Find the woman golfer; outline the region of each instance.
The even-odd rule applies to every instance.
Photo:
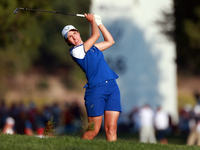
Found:
[[[89,124],[94,124],[94,131],[87,131],[83,134],[82,139],[87,139],[92,140],[99,132],[102,122],[102,118],[104,114],[104,124],[106,135],[107,141],[117,141],[117,123],[119,115],[121,111],[120,92],[117,84],[115,80],[118,76],[108,65],[105,60],[102,52],[111,46],[115,43],[110,33],[101,22],[101,17],[97,15],[93,14],[84,14],[87,20],[91,23],[92,33],[90,38],[84,42],[82,40],[78,31],[74,26],[70,25],[65,26],[62,31],[63,36],[68,45],[73,46],[70,49],[70,53],[73,59],[80,67],[85,73],[88,81],[85,86],[86,90],[84,100],[85,98],[85,104],[87,112]],[[104,42],[95,43],[100,36],[100,30],[104,38]]]

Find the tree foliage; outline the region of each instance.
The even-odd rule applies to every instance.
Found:
[[[199,66],[200,68],[200,13],[200,1],[198,0],[173,0],[174,4],[174,12],[168,12],[164,11],[163,13],[164,19],[165,17],[164,21],[160,21],[156,22],[162,27],[162,33],[166,35],[169,39],[175,42],[176,46],[176,50],[177,58],[176,60],[178,68],[178,74],[196,75],[200,73]],[[173,27],[169,26],[173,24]]]
[[[200,15],[200,1],[198,0],[184,0],[186,1],[178,0],[174,0],[174,5],[175,29],[174,33],[175,37],[176,48],[177,54],[177,61],[178,69],[179,73],[189,74],[190,75],[195,75],[200,73],[199,66],[200,68]]]
[[[0,68],[1,68],[0,72],[0,76],[10,76],[14,74],[19,71],[22,71],[27,69],[32,65],[33,61],[38,58],[39,52],[37,48],[42,42],[43,32],[40,27],[40,21],[43,20],[48,19],[48,16],[45,16],[45,14],[34,14],[30,12],[25,13],[24,12],[22,16],[20,11],[17,15],[13,15],[15,8],[19,7],[41,7],[45,9],[51,8],[47,1],[42,1],[36,0],[33,2],[22,0],[1,0],[0,5],[0,22],[1,26],[0,31],[1,32],[0,37]]]
[[[51,68],[51,70],[56,67],[62,66],[69,67],[71,64],[71,60],[67,52],[67,45],[62,38],[61,31],[64,26],[68,24],[72,24],[76,26],[80,31],[83,35],[83,39],[87,37],[89,29],[88,23],[86,19],[77,17],[57,14],[45,13],[31,11],[19,10],[17,14],[13,14],[14,10],[18,7],[29,8],[33,8],[37,9],[55,11],[76,13],[80,13],[89,12],[89,0],[72,0],[74,1],[64,0],[55,1],[39,0],[30,1],[24,0],[0,0],[0,22],[1,26],[0,31],[0,69],[0,77],[9,76],[13,75],[18,72],[25,71],[30,69],[36,65],[41,65],[45,69]],[[68,69],[73,69],[73,64],[72,67]]]

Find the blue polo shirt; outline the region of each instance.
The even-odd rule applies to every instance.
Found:
[[[84,46],[83,44],[70,48],[70,53],[71,55],[73,60],[79,65],[81,69],[85,72],[87,80],[88,81],[84,88],[87,87],[91,88],[92,87],[99,83],[103,82],[107,80],[113,79],[117,79],[118,77],[118,76],[108,65],[104,58],[102,51],[100,51],[97,47],[93,46],[90,49],[87,53],[85,53]]]

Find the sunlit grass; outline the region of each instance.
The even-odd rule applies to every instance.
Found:
[[[112,142],[107,142],[106,140],[100,139],[95,139],[91,141],[89,140],[81,140],[79,136],[69,136],[65,135],[65,136],[54,137],[44,138],[40,138],[32,136],[20,135],[5,135],[1,134],[0,137],[0,149],[3,150],[17,150],[21,149],[26,150],[162,150],[191,150],[196,149],[199,147],[197,146],[175,145],[169,144],[168,145],[164,144],[157,144],[143,143],[135,142],[130,140],[118,139],[118,141]]]

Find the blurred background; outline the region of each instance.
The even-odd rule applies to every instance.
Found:
[[[109,57],[111,53],[105,53],[105,57],[112,69],[116,71],[121,78],[118,82],[122,93],[122,103],[124,112],[119,120],[119,132],[125,133],[130,132],[138,138],[139,128],[137,128],[137,113],[140,108],[147,104],[151,106],[155,113],[158,106],[163,107],[169,115],[169,119],[175,117],[174,121],[169,120],[170,125],[168,131],[169,135],[181,137],[188,137],[190,131],[190,121],[194,114],[198,113],[198,109],[193,109],[198,105],[200,89],[200,50],[200,1],[196,0],[168,0],[161,3],[169,5],[163,8],[160,1],[154,0],[150,2],[143,0],[129,0],[122,2],[110,0],[105,1],[95,0],[45,0],[41,1],[37,0],[33,1],[17,0],[0,0],[0,7],[0,85],[0,129],[3,129],[6,119],[9,115],[15,119],[15,129],[16,133],[23,134],[27,133],[25,129],[30,128],[35,133],[39,133],[41,128],[44,128],[47,121],[53,116],[56,123],[56,134],[59,135],[71,133],[79,133],[83,131],[82,125],[87,126],[87,119],[84,104],[84,91],[83,87],[86,82],[84,74],[74,62],[69,54],[68,45],[64,42],[61,32],[63,27],[68,24],[73,24],[79,30],[84,42],[90,35],[90,26],[88,22],[85,18],[64,15],[21,10],[17,14],[13,14],[14,10],[18,7],[39,9],[44,10],[75,13],[82,14],[86,12],[97,13],[101,15],[103,22],[115,39],[116,43],[122,43],[113,48],[122,50],[122,53],[114,53],[111,48],[110,50],[114,57]],[[165,44],[161,44],[163,41],[152,40],[158,34],[165,39]],[[150,18],[150,23],[144,21],[148,13]],[[165,60],[165,56],[169,54],[170,59]],[[124,51],[125,56],[122,54],[124,49],[129,49],[129,51]],[[131,43],[130,47],[126,47],[127,43]],[[113,59],[117,60],[113,66]],[[165,83],[161,80],[166,78]],[[125,83],[125,78],[129,80]],[[130,73],[129,70],[135,70]],[[128,76],[124,75],[129,72]]]

